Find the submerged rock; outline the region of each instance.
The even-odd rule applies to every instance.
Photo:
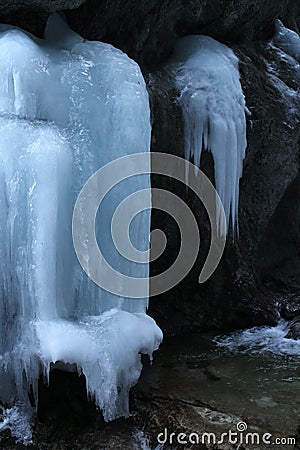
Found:
[[[280,311],[283,318],[290,320],[300,317],[300,298],[299,294],[295,294],[287,297],[282,300],[281,309]]]
[[[288,333],[286,334],[285,338],[289,339],[300,340],[300,317],[298,317],[290,324]]]

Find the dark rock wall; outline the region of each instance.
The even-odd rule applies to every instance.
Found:
[[[296,0],[160,0],[150,0],[146,1],[134,0],[117,0],[113,1],[97,0],[88,0],[78,10],[68,13],[68,20],[73,28],[89,39],[101,39],[112,43],[126,52],[141,64],[153,65],[163,60],[172,50],[176,37],[191,34],[206,34],[225,42],[242,42],[269,38],[273,34],[275,18],[287,19],[291,26],[295,27],[296,22],[295,18],[300,15],[300,3]]]
[[[272,36],[274,29],[274,19],[281,18],[291,29],[298,29],[297,20],[300,16],[300,4],[298,0],[163,0],[116,0],[112,1],[104,0],[54,0],[50,1],[36,0],[5,0],[0,3],[0,21],[20,26],[41,36],[47,15],[55,11],[65,11],[68,21],[73,29],[88,39],[101,40],[111,43],[126,52],[143,66],[152,66],[164,60],[171,53],[176,37],[191,34],[206,34],[224,42],[240,43],[266,39]]]
[[[41,36],[48,14],[54,11],[65,11],[70,26],[86,38],[108,42],[125,51],[140,64],[147,80],[151,100],[153,128],[152,151],[161,151],[183,156],[183,119],[176,100],[178,93],[162,69],[165,61],[171,53],[176,38],[190,34],[207,34],[231,46],[240,59],[241,81],[251,115],[247,120],[248,147],[240,189],[239,240],[230,235],[222,262],[213,277],[203,285],[199,286],[197,279],[208,249],[209,239],[209,227],[204,209],[184,187],[169,180],[153,179],[153,184],[171,190],[182,197],[193,209],[198,219],[202,237],[202,248],[195,267],[185,280],[165,295],[150,301],[150,312],[167,333],[176,333],[187,329],[230,328],[275,322],[277,318],[277,302],[282,302],[291,292],[294,303],[298,301],[300,239],[299,226],[299,157],[300,73],[288,58],[284,58],[268,43],[274,32],[274,20],[279,17],[289,27],[297,31],[300,23],[300,1],[296,0],[152,0],[145,1],[129,0],[56,0],[47,2],[40,0],[6,1],[0,2],[0,21],[20,26]],[[156,273],[168,267],[178,252],[179,234],[175,224],[165,215],[153,212],[153,227],[163,228],[168,237],[168,250],[152,267],[152,273]],[[213,181],[213,163],[210,153],[203,152],[201,167]]]
[[[6,23],[18,26],[36,35],[41,37],[48,17],[51,13],[68,9],[77,8],[84,3],[84,0],[49,0],[51,1],[43,0],[4,0],[0,2],[0,23]]]

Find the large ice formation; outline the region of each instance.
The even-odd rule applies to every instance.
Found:
[[[0,296],[0,399],[8,404],[26,404],[30,385],[37,396],[37,381],[41,372],[48,376],[51,362],[75,363],[86,376],[88,392],[94,397],[106,420],[128,414],[128,391],[137,380],[141,371],[140,352],[151,354],[157,348],[162,337],[161,332],[152,319],[146,315],[147,298],[140,300],[121,298],[101,289],[90,280],[79,265],[72,244],[72,212],[78,192],[91,175],[103,165],[121,156],[139,152],[149,152],[151,127],[148,96],[143,77],[137,64],[120,51],[108,44],[87,41],[71,31],[58,15],[52,15],[49,20],[43,41],[12,26],[0,25],[0,155]],[[110,234],[110,221],[117,204],[136,190],[150,188],[150,176],[142,175],[128,179],[113,188],[99,211],[97,224],[99,245],[111,264],[121,272],[140,277],[148,277],[148,264],[131,264],[115,250]],[[136,247],[145,250],[148,245],[150,226],[150,211],[137,215],[132,224],[131,233]]]

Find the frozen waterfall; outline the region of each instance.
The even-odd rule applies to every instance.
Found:
[[[0,289],[1,293],[0,314],[0,399],[10,405],[17,402],[26,407],[30,384],[37,397],[37,380],[41,372],[48,376],[51,362],[76,363],[86,376],[88,392],[94,397],[106,420],[128,414],[128,390],[137,381],[141,370],[140,353],[152,354],[162,339],[161,332],[152,319],[146,315],[147,298],[141,300],[121,298],[99,288],[86,275],[77,261],[72,242],[72,213],[76,199],[83,185],[94,172],[105,164],[121,156],[139,152],[149,152],[151,128],[148,96],[144,80],[137,64],[120,51],[108,44],[87,41],[71,31],[57,14],[49,18],[43,41],[19,29],[4,25],[0,26],[0,125],[1,129],[0,194]],[[126,180],[113,188],[99,209],[97,221],[97,236],[99,245],[112,266],[130,276],[148,277],[148,264],[130,263],[115,250],[110,234],[110,223],[115,207],[126,197],[137,190],[150,188],[150,175],[140,175]],[[135,246],[143,250],[147,249],[150,229],[150,211],[145,211],[132,221],[131,232]]]
[[[172,56],[166,68],[171,74],[180,93],[179,102],[182,108],[185,124],[185,157],[199,167],[202,149],[211,151],[213,157],[216,189],[224,206],[227,224],[219,223],[219,230],[222,235],[227,231],[230,220],[233,228],[238,224],[239,181],[242,175],[243,164],[246,148],[246,123],[245,112],[248,112],[241,86],[238,65],[238,59],[231,49],[209,37],[195,35],[179,39]]]

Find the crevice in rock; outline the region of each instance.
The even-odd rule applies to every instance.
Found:
[[[101,412],[97,410],[95,404],[92,399],[88,398],[86,386],[86,379],[84,375],[67,367],[57,368],[55,364],[51,364],[51,368],[49,376],[49,383],[41,376],[39,381],[38,394],[38,405],[37,412],[38,420],[44,423],[53,424],[60,428],[71,425],[83,427],[97,422],[97,426],[104,426],[104,421]]]

